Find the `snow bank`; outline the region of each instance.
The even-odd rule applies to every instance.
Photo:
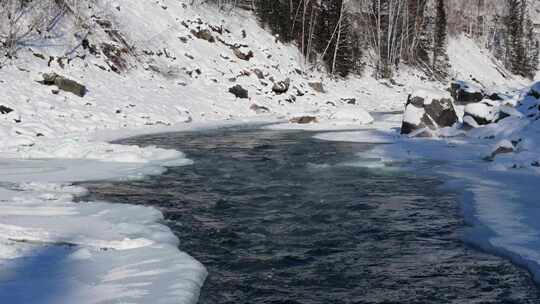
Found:
[[[119,302],[126,303],[196,303],[200,289],[206,277],[206,271],[202,265],[188,255],[177,250],[179,241],[169,229],[161,223],[163,216],[158,210],[146,207],[98,202],[74,202],[75,197],[86,194],[85,189],[70,185],[67,181],[80,181],[98,178],[128,178],[139,177],[143,174],[159,173],[171,154],[161,160],[158,152],[157,159],[146,157],[145,162],[127,163],[123,157],[117,162],[106,162],[95,160],[1,160],[0,165],[0,182],[4,187],[0,194],[0,277],[0,289],[10,292],[0,292],[0,303],[103,303]]]

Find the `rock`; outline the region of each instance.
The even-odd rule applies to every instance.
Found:
[[[321,93],[325,93],[324,87],[322,83],[323,82],[311,82],[307,84],[315,91]]]
[[[487,99],[495,101],[503,101],[504,99],[503,95],[499,93],[493,93],[485,97],[487,98]]]
[[[440,128],[453,126],[458,120],[458,116],[455,110],[450,94],[444,91],[419,90],[408,97],[401,130],[401,134],[414,134],[417,136],[423,134],[431,134],[431,132],[423,132],[417,133],[417,131],[427,129],[432,130],[436,130]]]
[[[456,81],[451,84],[450,92],[456,103],[461,104],[465,104],[479,102],[483,100],[485,96],[484,91],[479,87],[475,85],[462,81]]]
[[[215,39],[212,34],[210,30],[206,29],[202,29],[197,31],[196,30],[192,30],[191,32],[196,38],[208,41],[208,42],[213,43],[215,42]]]
[[[264,73],[259,69],[255,68],[257,69],[253,69],[253,73],[257,76],[258,79],[265,79]]]
[[[244,89],[241,85],[235,85],[229,89],[229,92],[237,97],[237,98],[246,99],[249,97],[248,94],[248,90]]]
[[[0,105],[0,114],[8,114],[14,111],[14,110],[6,106],[2,105]]]
[[[289,97],[285,99],[286,102],[291,103],[295,103],[296,101],[296,96],[292,95],[289,96]]]
[[[342,98],[341,100],[344,102],[348,103],[346,104],[355,105],[356,103],[356,98]]]
[[[279,95],[287,92],[290,86],[290,80],[288,77],[287,79],[283,81],[275,82],[272,88],[272,91]]]
[[[536,82],[536,83],[532,85],[527,95],[527,96],[531,96],[535,98],[536,99],[540,99],[540,82]]]
[[[317,123],[318,121],[317,117],[311,116],[301,116],[299,117],[294,117],[289,120],[291,122],[289,123],[306,124],[313,123]]]
[[[124,57],[126,55],[130,52],[127,48],[119,46],[114,44],[108,43],[101,43],[100,46],[102,52],[107,58],[106,62],[110,69],[116,73],[120,73],[128,69],[128,63]]]
[[[464,123],[471,127],[475,127],[489,124],[497,120],[499,116],[499,112],[498,107],[494,106],[494,105],[484,101],[485,102],[481,102],[468,104],[465,108],[464,114]],[[470,119],[465,119],[467,117],[469,117],[475,121],[477,125],[470,124]]]
[[[305,95],[305,92],[304,92],[298,88],[296,87],[294,87],[295,92],[296,90],[296,95],[297,97],[301,97]]]
[[[238,48],[234,48],[233,51],[236,57],[242,60],[249,61],[252,57],[253,59],[254,55],[252,51],[242,47]]]
[[[270,111],[267,107],[256,105],[258,104],[252,104],[250,107],[250,109],[254,111],[258,114],[261,114],[270,112]]]
[[[58,89],[65,91],[70,92],[80,97],[84,97],[87,91],[85,86],[77,82],[55,73],[51,73],[47,74],[43,74],[43,81],[39,82],[45,85],[54,85],[58,87]]]

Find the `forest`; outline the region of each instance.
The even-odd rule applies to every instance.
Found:
[[[316,0],[257,0],[253,5],[260,22],[266,26],[284,42],[294,42],[305,56],[307,65],[313,69],[325,68],[330,74],[346,76],[350,73],[362,74],[364,65],[368,62],[373,63],[376,77],[391,78],[401,64],[417,67],[435,79],[447,79],[449,66],[446,51],[448,36],[467,35],[485,47],[514,74],[529,78],[534,77],[538,66],[539,56],[539,45],[528,1],[524,0],[357,0]]]

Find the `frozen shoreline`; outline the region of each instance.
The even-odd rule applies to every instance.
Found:
[[[249,123],[256,124],[264,121],[253,121],[215,122],[179,125],[172,128],[149,128],[92,135],[87,145],[97,147],[85,154],[80,147],[64,154],[72,159],[51,158],[33,159],[0,158],[0,258],[0,302],[13,303],[82,303],[124,302],[152,303],[196,303],[200,290],[207,274],[204,266],[187,254],[178,250],[179,241],[169,229],[161,223],[163,214],[154,208],[101,202],[76,202],[76,198],[86,194],[86,189],[71,184],[77,182],[111,179],[115,180],[134,179],[163,173],[167,166],[183,166],[193,164],[182,152],[149,147],[143,148],[106,144],[102,141],[153,133],[191,131]]]
[[[509,259],[514,263],[529,270],[537,283],[540,283],[540,213],[540,201],[536,200],[540,178],[536,172],[529,170],[503,170],[499,164],[487,162],[481,159],[488,147],[485,143],[465,142],[461,139],[402,139],[394,131],[377,129],[366,131],[333,133],[329,132],[314,136],[321,140],[361,142],[378,144],[370,152],[359,154],[358,165],[379,170],[392,167],[392,163],[397,163],[407,171],[411,171],[421,175],[438,175],[444,183],[443,189],[461,194],[460,203],[465,221],[468,226],[463,236],[464,241],[477,248]]]
[[[135,179],[163,173],[167,166],[183,166],[193,164],[182,152],[150,147],[143,148],[106,143],[124,138],[142,135],[245,126],[249,127],[271,125],[287,129],[297,129],[295,124],[278,124],[284,122],[270,115],[235,120],[180,124],[169,127],[150,127],[137,129],[103,130],[76,140],[56,140],[60,145],[46,143],[16,153],[0,160],[0,262],[3,270],[0,274],[0,301],[32,303],[100,303],[113,301],[171,303],[196,303],[207,273],[203,265],[178,249],[179,240],[161,222],[164,216],[155,208],[99,202],[78,202],[77,198],[86,195],[86,189],[72,185],[78,182],[109,179],[116,180]],[[355,125],[325,123],[314,126],[326,130],[354,129]],[[57,287],[52,293],[46,294],[52,285]],[[157,293],[161,299],[156,302]]]

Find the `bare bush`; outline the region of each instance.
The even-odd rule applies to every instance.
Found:
[[[54,22],[59,13],[57,4],[52,0],[0,0],[0,46],[4,51],[6,56],[12,57],[20,47],[31,43],[39,38]]]

